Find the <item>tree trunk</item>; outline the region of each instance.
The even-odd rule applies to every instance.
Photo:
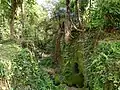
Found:
[[[10,39],[12,39],[13,41],[14,37],[14,22],[15,12],[17,7],[16,0],[11,0],[11,9],[10,20],[9,24],[10,22]]]
[[[19,3],[21,2],[17,3],[19,2],[16,0],[11,0],[11,8],[10,19],[9,24],[10,22],[10,39],[14,39],[15,38],[14,35],[15,34],[14,29],[14,23],[15,13]]]
[[[9,24],[10,22],[10,39],[12,39],[13,41],[14,37],[14,13],[12,11],[11,16],[11,18]]]
[[[66,23],[65,27],[66,25],[65,30],[65,42],[68,43],[69,43],[70,39],[71,32],[71,28],[70,15],[70,0],[66,0],[66,11],[67,9],[66,14]]]
[[[54,58],[55,61],[53,62],[57,65],[58,64],[60,64],[61,60],[61,44],[60,46],[61,42],[61,39],[64,32],[64,22],[61,24],[59,24],[59,30],[56,36],[55,50],[55,56],[54,54],[55,60]]]
[[[20,5],[21,9],[21,15],[22,19],[21,22],[22,26],[22,29],[24,29],[24,4],[25,3],[21,2],[21,7]]]

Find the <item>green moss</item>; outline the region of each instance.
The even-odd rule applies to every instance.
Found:
[[[84,59],[84,54],[83,49],[81,43],[75,42],[74,44],[73,42],[71,46],[70,46],[68,51],[72,53],[66,54],[67,56],[68,54],[67,60],[66,58],[62,60],[64,60],[63,66],[62,64],[63,67],[62,68],[62,74],[64,78],[65,78],[63,82],[70,86],[75,86],[80,87],[80,88],[84,86],[84,78],[83,74],[84,68],[84,61],[83,63]],[[75,63],[79,64],[78,65],[78,67],[75,71],[75,65],[74,67]],[[76,70],[78,71],[80,72],[76,72]]]
[[[82,88],[84,85],[84,78],[83,74],[76,74],[72,75],[72,76],[67,79],[69,80],[66,80],[66,82],[69,86],[76,85],[78,87]]]
[[[78,61],[77,62],[79,65],[79,69],[82,74],[84,68],[83,57],[83,52],[79,50],[76,52],[77,58],[78,56]]]
[[[54,78],[55,80],[55,85],[59,85],[60,83],[60,79],[58,74],[56,74]]]

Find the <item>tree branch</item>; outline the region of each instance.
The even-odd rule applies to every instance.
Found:
[[[73,22],[72,19],[70,19],[71,23],[75,30],[82,32],[86,30],[81,30],[78,28],[77,27]]]

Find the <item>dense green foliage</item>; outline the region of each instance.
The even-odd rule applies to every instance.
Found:
[[[120,2],[117,0],[96,0],[93,2],[97,2],[93,4],[92,4],[90,8],[90,25],[92,29],[96,29],[95,28],[99,29],[99,28],[103,29],[108,28],[106,29],[115,27],[119,26],[120,20],[120,16],[119,18],[120,12],[120,8],[119,6]]]
[[[7,78],[5,79],[10,79],[12,74],[11,70],[12,66],[12,62],[11,64],[13,57],[15,57],[16,56],[20,49],[16,44],[11,44],[11,42],[9,43],[7,45],[7,42],[4,46],[4,44],[0,44],[0,52],[1,50],[0,55],[0,77]]]
[[[64,86],[62,86],[56,87],[53,83],[53,82],[50,78],[47,72],[42,69],[42,65],[39,65],[37,61],[34,56],[30,50],[26,48],[27,49],[22,49],[18,47],[18,46],[13,44],[14,45],[10,44],[12,45],[5,45],[1,47],[0,48],[1,50],[2,48],[4,54],[5,52],[7,56],[7,54],[6,50],[10,49],[11,50],[7,53],[10,54],[11,52],[11,56],[8,57],[4,55],[2,57],[1,55],[0,70],[0,77],[10,80],[11,85],[12,86],[8,88],[10,89],[17,90],[25,89],[26,90],[32,89],[33,90],[63,90],[64,88]],[[16,51],[17,47],[19,50],[20,51]],[[15,55],[13,58],[14,53]],[[15,53],[13,52],[14,50],[15,52]],[[2,85],[1,88],[3,87]],[[3,61],[4,59],[4,63]]]
[[[7,90],[43,90],[64,90],[75,88],[93,90],[119,90],[120,88],[120,40],[120,1],[118,0],[56,0],[44,0],[37,2],[40,0],[1,0],[0,3],[0,90],[5,88]]]
[[[34,58],[32,55],[32,54],[29,50],[25,49],[24,49],[20,51],[17,56],[13,61],[13,66],[14,64],[13,71],[13,87],[18,90],[18,89],[20,90],[25,88],[35,90],[59,90],[57,89],[61,90],[63,90],[61,86],[61,88],[61,89],[60,88],[60,87],[56,87],[54,86],[52,81],[50,80],[49,76],[46,72],[42,70],[42,67],[38,65],[38,63]]]
[[[90,83],[92,84],[93,88],[93,90],[103,90],[104,86],[104,82],[105,83],[108,81],[112,82],[113,86],[111,88],[115,87],[114,88],[113,90],[117,90],[119,86],[120,82],[120,76],[119,78],[120,70],[119,72],[120,68],[120,62],[119,64],[120,60],[119,62],[120,56],[120,42],[110,41],[112,42],[106,42],[102,41],[97,47],[97,48],[94,53],[91,57],[91,61],[92,61],[90,65],[90,78],[91,76]],[[109,83],[108,85],[110,85]]]

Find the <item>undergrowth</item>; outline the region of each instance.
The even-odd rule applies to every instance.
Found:
[[[62,85],[56,86],[54,85],[52,80],[50,78],[47,72],[43,70],[41,65],[39,63],[38,65],[38,60],[35,59],[34,54],[30,52],[30,50],[26,48],[26,49],[21,48],[16,45],[12,45],[12,44],[10,45],[1,45],[0,49],[2,52],[0,54],[1,55],[0,60],[0,78],[5,78],[8,82],[9,80],[9,89],[12,90],[63,90],[66,88]]]
[[[90,76],[89,74],[90,79],[90,83],[92,87],[92,90],[103,90],[105,85],[107,84],[107,85],[111,87],[111,90],[118,90],[119,87],[120,89],[119,85],[120,87],[120,66],[119,68],[120,64],[120,42],[100,42],[100,43],[96,49],[93,55],[92,54],[90,61],[91,59],[91,63],[89,67],[90,71]]]

